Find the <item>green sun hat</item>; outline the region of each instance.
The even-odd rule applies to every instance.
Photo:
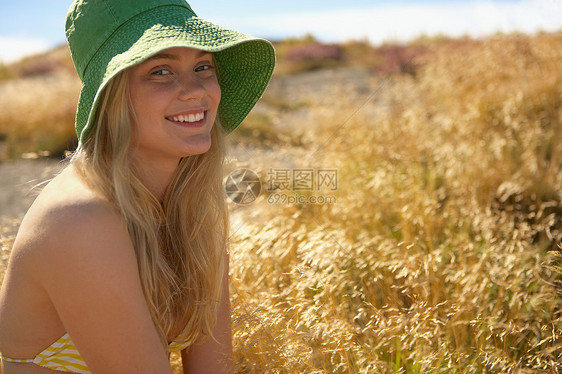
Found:
[[[166,49],[174,47],[188,47],[214,53],[219,84],[221,88],[221,99],[218,110],[218,119],[228,134],[233,131],[244,119],[262,96],[270,80],[275,63],[275,54],[273,46],[269,41],[217,26],[198,17],[185,0],[76,0],[70,7],[66,20],[66,34],[75,68],[82,82],[82,87],[77,109],[75,126],[79,141],[83,142],[91,131],[100,94],[109,81],[120,72]]]

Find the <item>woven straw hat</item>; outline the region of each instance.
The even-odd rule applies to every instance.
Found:
[[[91,130],[99,96],[106,84],[118,73],[165,49],[176,47],[189,47],[214,53],[218,79],[221,89],[221,99],[218,111],[218,119],[227,132],[234,130],[248,114],[265,91],[271,77],[275,62],[274,48],[269,41],[223,28],[197,17],[187,2],[183,0],[76,0],[70,7],[66,20],[66,35],[76,70],[82,82],[75,123],[79,141],[83,142]]]

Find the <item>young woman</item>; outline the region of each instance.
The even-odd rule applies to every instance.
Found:
[[[77,0],[70,8],[66,22],[66,33],[74,64],[83,84],[75,122],[80,144],[68,166],[45,187],[24,218],[15,241],[0,297],[0,345],[4,374],[68,372],[81,373],[172,373],[167,353],[180,349],[185,373],[212,373],[231,372],[232,362],[227,249],[228,220],[222,183],[224,136],[239,125],[263,93],[272,74],[275,58],[271,43],[216,26],[197,17],[185,0]]]

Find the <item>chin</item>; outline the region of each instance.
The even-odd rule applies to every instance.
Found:
[[[190,156],[194,155],[203,154],[207,152],[210,149],[211,145],[211,138],[209,135],[207,139],[198,139],[198,141],[194,144],[190,144],[190,145],[186,151],[186,155],[184,156]]]

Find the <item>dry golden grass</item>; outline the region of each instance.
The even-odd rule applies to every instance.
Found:
[[[559,373],[562,360],[562,258],[555,252],[562,237],[562,158],[562,38],[559,34],[531,37],[513,36],[481,42],[440,44],[431,53],[416,76],[398,76],[387,83],[396,97],[386,97],[390,104],[374,118],[367,105],[341,128],[341,124],[362,102],[342,98],[337,105],[309,104],[318,114],[317,124],[307,124],[310,157],[301,167],[337,167],[340,174],[336,205],[269,207],[260,220],[247,220],[232,236],[232,274],[235,357],[238,372],[328,373],[523,372]],[[311,153],[335,131],[336,135],[317,153]]]
[[[58,71],[52,74],[34,76],[2,82],[0,88],[0,143],[5,143],[0,152],[0,159],[17,157],[23,153],[31,152],[58,155],[62,154],[65,150],[73,148],[73,141],[76,137],[74,130],[74,120],[76,107],[81,85],[77,76],[64,71]]]
[[[231,239],[231,289],[236,373],[560,373],[562,358],[562,259],[558,246],[562,239],[562,67],[562,35],[512,36],[482,41],[448,41],[425,46],[426,52],[418,57],[416,74],[394,75],[383,81],[384,87],[365,104],[365,99],[342,94],[337,101],[307,100],[312,119],[292,141],[288,132],[277,138],[271,131],[260,137],[260,118],[269,123],[266,112],[252,118],[247,135],[255,142],[284,141],[273,150],[283,159],[299,150],[298,166],[338,168],[337,204],[268,204],[264,195],[250,208],[232,207],[237,215]],[[6,223],[0,232],[4,265],[18,223]],[[262,173],[269,166],[256,156],[245,165]],[[176,357],[173,367],[180,373]]]

